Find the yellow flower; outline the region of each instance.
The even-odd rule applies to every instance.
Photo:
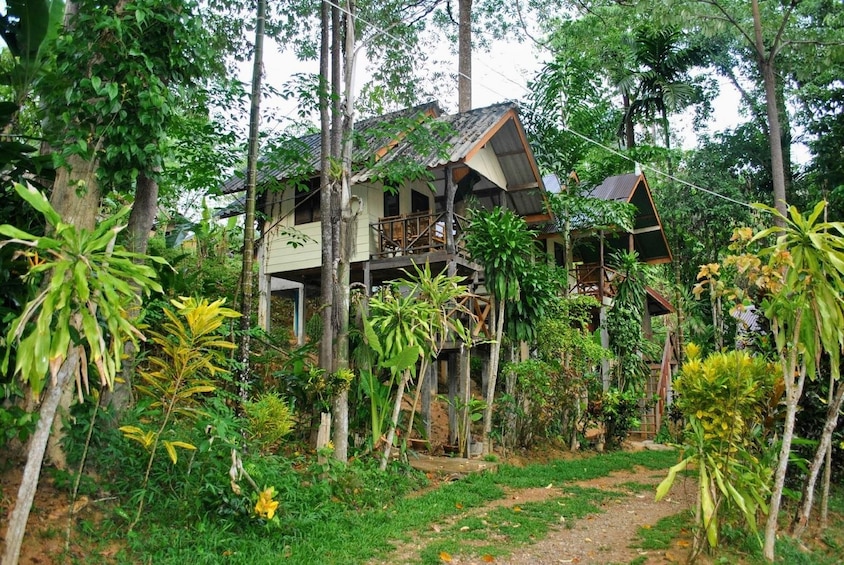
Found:
[[[279,502],[272,500],[276,493],[274,487],[268,487],[259,494],[259,498],[255,508],[255,513],[259,516],[271,521],[279,505]]]

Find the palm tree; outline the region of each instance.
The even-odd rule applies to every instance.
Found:
[[[631,40],[633,70],[621,79],[617,85],[626,101],[625,112],[620,129],[626,138],[628,149],[636,145],[632,137],[632,124],[639,118],[650,120],[658,118],[661,125],[665,148],[670,150],[670,132],[668,116],[669,111],[678,111],[692,104],[700,95],[688,73],[693,68],[704,64],[708,51],[704,45],[687,45],[681,32],[668,29],[639,29]],[[668,166],[671,173],[670,159]]]

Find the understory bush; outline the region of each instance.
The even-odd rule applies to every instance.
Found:
[[[758,511],[767,513],[766,500],[771,487],[774,453],[765,433],[765,422],[776,403],[776,367],[757,356],[752,356],[745,350],[715,353],[701,359],[699,348],[691,343],[686,351],[687,359],[673,385],[677,395],[675,403],[684,416],[684,459],[673,467],[657,491],[658,499],[667,494],[677,473],[688,465],[697,467],[700,486],[698,500],[699,531],[695,541],[701,546],[704,536],[711,548],[717,546],[721,525],[740,517],[752,533],[756,533]]]
[[[294,415],[287,402],[276,393],[268,392],[260,395],[256,401],[248,401],[243,404],[243,409],[249,425],[248,427],[251,440],[263,451],[273,450],[283,438],[290,433],[294,425]]]
[[[586,378],[571,371],[566,371],[558,361],[545,361],[537,359],[530,359],[525,361],[505,365],[502,373],[515,380],[514,394],[501,399],[497,404],[496,427],[510,447],[530,448],[540,441],[562,438],[568,441],[580,431],[586,414]]]
[[[641,401],[643,397],[641,393],[632,390],[622,391],[612,388],[601,395],[599,401],[591,404],[590,409],[590,415],[594,421],[603,425],[605,445],[606,449],[619,449],[631,431],[641,425],[640,416],[642,412]]]

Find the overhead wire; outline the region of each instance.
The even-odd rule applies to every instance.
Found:
[[[567,126],[561,125],[562,129],[610,153],[652,172],[656,175],[692,189],[699,191],[744,207],[753,208],[751,204],[700,186],[680,178],[649,165],[640,163],[631,157]],[[351,13],[344,7],[340,6],[332,0],[320,0],[323,2],[339,10],[345,14],[354,17],[359,21],[378,30],[389,38],[408,48],[413,48],[407,42],[391,33],[382,26],[373,23]],[[526,85],[519,83],[496,69],[479,60],[480,64],[493,73],[519,88],[526,93],[530,92]],[[499,92],[487,85],[478,85],[494,94],[505,100],[512,98]],[[471,77],[458,70],[457,74],[471,81]]]

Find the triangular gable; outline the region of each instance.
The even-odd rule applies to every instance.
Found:
[[[632,234],[634,241],[634,247],[639,254],[640,260],[652,264],[672,262],[672,256],[660,218],[653,201],[652,195],[646,178],[643,173],[620,175],[606,178],[601,184],[590,191],[590,196],[607,200],[623,201],[636,206],[637,211],[634,222],[634,227]]]

